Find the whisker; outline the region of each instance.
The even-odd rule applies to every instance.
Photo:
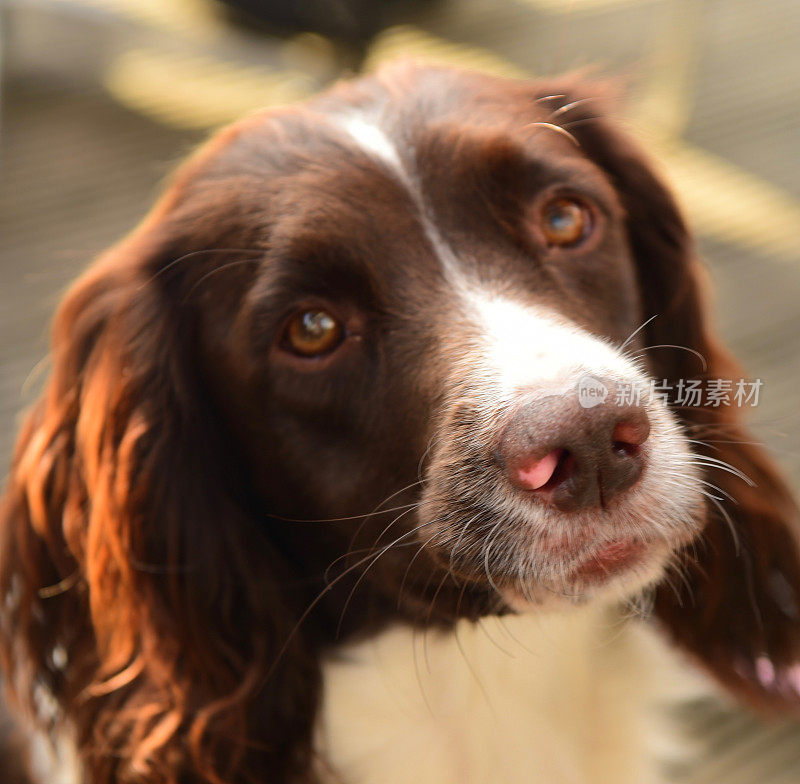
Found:
[[[457,624],[454,630],[454,639],[462,657],[472,677],[475,681],[489,708],[494,714],[494,707],[491,702],[489,695],[483,683],[479,677],[474,667],[467,656],[460,638],[460,630]]]
[[[585,117],[563,123],[563,127],[567,129],[578,128],[603,119],[601,115],[593,116]]]
[[[302,523],[314,524],[317,523],[328,523],[341,522],[360,519],[374,515],[379,510],[382,515],[416,506],[418,502],[413,503],[407,504],[387,509],[380,510],[379,507],[370,512],[356,515],[332,518],[293,518],[270,514],[269,517],[283,522]]]
[[[708,440],[686,439],[688,443],[691,443],[720,451],[719,447],[715,446],[717,444],[745,445],[764,446],[763,442],[755,441],[744,441],[722,440]]]
[[[574,108],[587,103],[600,100],[597,96],[591,96],[582,98],[563,105],[552,112],[547,119],[551,120],[561,115],[565,114]]]
[[[725,461],[720,460],[711,456],[695,454],[693,460],[688,463],[691,465],[697,465],[724,471],[733,475],[739,478],[751,487],[757,487],[756,483],[748,476],[738,469]]]
[[[571,133],[561,126],[551,123],[541,121],[543,122],[537,122],[529,123],[528,126],[540,127],[554,131],[568,138],[575,146],[580,147],[580,143],[578,141]]]
[[[702,364],[702,369],[704,373],[708,371],[708,363],[705,357],[701,352],[686,346],[674,344],[658,344],[644,347],[629,355],[635,357],[653,349],[669,348],[682,350],[692,354],[699,358]]]
[[[498,595],[501,595],[501,591],[494,582],[493,578],[491,576],[489,566],[489,560],[490,552],[495,540],[493,537],[494,533],[500,526],[503,522],[501,519],[491,530],[487,538],[489,540],[484,551],[484,570],[489,583]]]
[[[425,460],[436,442],[437,443],[439,442],[435,434],[429,441],[425,451],[419,461],[417,469],[417,473],[418,479],[420,483],[424,481],[422,475],[423,467]]]
[[[622,353],[638,333],[659,316],[657,313],[646,320],[630,334],[626,340],[619,346],[618,350]]]
[[[197,257],[202,255],[224,253],[253,253],[264,254],[266,249],[252,248],[210,248],[189,252],[171,261],[142,283],[138,290],[140,290],[177,265],[191,258]]]
[[[431,670],[427,645],[427,636],[430,625],[426,623],[422,629],[422,634],[423,656],[428,674],[431,674]],[[422,590],[422,595],[426,594],[433,578],[434,573],[430,572]],[[432,612],[432,604],[429,604],[428,613]]]
[[[323,588],[305,609],[286,638],[263,677],[262,682],[267,682],[274,672],[303,623],[318,604],[337,584],[349,574],[372,558],[378,560],[384,553],[407,537],[430,524],[429,521],[407,531],[384,547],[376,554],[366,556],[350,566],[335,579]]]
[[[332,568],[339,562],[352,558],[352,557],[375,552],[375,547],[371,546],[349,551],[337,557],[328,565],[323,573],[323,579],[326,584],[331,579],[330,575]],[[395,549],[402,549],[400,548],[415,546],[417,542],[408,542],[395,545]]]
[[[429,701],[423,685],[422,674],[419,665],[417,646],[417,641],[419,633],[419,629],[415,627],[412,632],[412,644],[413,660],[416,678],[420,689],[420,693],[431,717],[437,719],[436,715]]]
[[[451,576],[455,580],[455,576],[453,570],[454,563],[458,548],[463,537],[470,525],[480,516],[480,512],[478,512],[465,523],[461,526],[461,530],[457,539],[451,550],[450,554],[448,570]]]
[[[397,608],[401,606],[404,587],[411,568],[418,557],[424,550],[441,532],[437,531],[420,545],[406,567],[404,574],[399,587],[398,593]],[[433,522],[438,522],[438,519],[430,521]]]
[[[216,267],[200,277],[191,287],[183,299],[182,304],[188,302],[194,292],[201,284],[212,276],[220,272],[228,269],[246,264],[261,262],[261,257],[256,258],[252,258],[237,260]]]
[[[714,496],[717,500],[722,501],[726,499],[738,505],[738,501],[733,496],[723,489],[712,483],[702,479],[699,480],[699,482],[705,486],[709,487],[714,490],[720,493],[722,497],[718,497]]]
[[[701,489],[701,493],[707,497],[717,508],[721,514],[729,529],[734,543],[735,553],[739,558],[742,552],[740,539],[734,523],[727,511],[722,504],[712,496]]]
[[[374,551],[382,537],[401,519],[407,514],[414,509],[413,505],[412,508],[406,510],[389,522],[377,536],[367,551]],[[332,565],[343,558],[348,558],[352,552],[352,547],[357,534],[351,538],[351,540],[348,551],[344,555],[339,557],[329,564],[325,571],[325,575],[327,575]]]
[[[469,583],[465,580],[462,586],[456,605],[456,615],[459,616],[461,611],[462,602],[467,590]]]
[[[390,510],[381,510],[380,507],[387,502],[401,493],[406,491],[422,483],[418,481],[408,485],[389,496],[380,503],[367,515],[363,519],[350,538],[349,547],[352,547],[355,542],[358,538],[370,519],[377,515],[388,514]],[[408,506],[411,509],[419,507],[419,501],[413,503],[396,507],[398,510]],[[378,538],[383,535],[384,531]]]
[[[738,500],[732,495],[724,489],[709,481],[703,478],[688,477],[681,473],[671,471],[667,471],[665,476],[680,480],[677,482],[667,482],[672,486],[681,489],[685,488],[688,484],[692,484],[698,482],[705,486],[709,487],[718,492],[725,498],[738,505]],[[723,500],[722,497],[717,500]]]
[[[503,617],[499,616],[496,616],[496,621],[510,638],[526,652],[529,654],[534,655],[533,651],[529,648],[510,630],[505,622]]]
[[[376,564],[380,557],[386,553],[395,543],[389,543],[378,555],[373,561],[369,563],[359,576],[349,593],[344,603],[340,613],[336,631],[336,637],[338,638],[340,633],[345,613],[357,589],[372,567]],[[431,524],[433,521],[429,521],[410,530],[415,532]],[[388,529],[388,525],[376,541],[376,545],[380,538]],[[399,518],[398,518],[389,525],[394,525]]]
[[[431,626],[430,621],[432,616],[435,603],[448,577],[448,573],[444,573],[433,595],[426,613],[426,624],[423,630],[423,651],[427,669],[430,675],[431,670],[427,647],[428,633]]]
[[[382,506],[390,500],[400,494],[424,483],[424,480],[419,479],[411,483],[393,493],[385,498],[381,503],[377,505],[373,511],[369,513],[370,515],[374,514],[381,509]],[[388,510],[383,510],[383,512],[390,511]],[[395,507],[399,509],[403,507]]]
[[[516,658],[516,656],[501,645],[496,640],[489,632],[483,621],[484,621],[483,617],[477,620],[478,627],[479,626],[484,634],[494,646],[504,654],[510,658]]]
[[[685,575],[679,564],[671,564],[674,568],[665,572],[662,578],[663,582],[670,588],[680,608],[684,606],[683,596],[672,578],[673,575],[677,577],[689,591],[691,597],[691,587],[688,583]]]

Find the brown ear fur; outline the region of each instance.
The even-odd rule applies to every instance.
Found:
[[[687,407],[675,410],[704,465],[708,491],[722,499],[707,502],[707,524],[701,541],[688,552],[682,575],[673,574],[657,593],[656,612],[675,640],[708,668],[724,684],[758,706],[769,708],[800,706],[800,560],[797,553],[800,516],[793,497],[770,457],[753,439],[741,422],[741,411],[733,405],[716,407]],[[672,348],[651,349],[645,352],[653,376],[674,384],[680,379],[742,379],[742,371],[710,331],[707,301],[700,282],[704,275],[686,227],[675,202],[636,146],[598,111],[597,101],[577,105],[561,119],[587,154],[607,172],[620,193],[626,210],[630,241],[638,267],[643,298],[643,320],[655,317],[646,327],[644,346],[685,346],[704,356],[707,367],[691,352]],[[566,93],[565,104],[581,96],[581,86],[548,85],[550,93]],[[723,461],[748,478],[748,482],[713,461]]]
[[[279,780],[292,779],[308,760],[311,728],[296,723],[314,713],[318,681],[316,658],[305,651],[302,634],[290,635],[292,597],[284,596],[287,569],[261,526],[236,493],[236,456],[217,426],[215,413],[196,376],[191,315],[181,307],[189,265],[167,268],[169,262],[192,250],[213,204],[186,205],[184,175],[138,231],[107,254],[70,290],[55,319],[52,344],[53,372],[43,396],[23,425],[0,515],[0,590],[3,595],[1,653],[12,698],[45,728],[59,717],[42,714],[42,689],[53,694],[73,725],[87,780],[100,783],[261,782],[267,769]],[[291,636],[291,645],[265,690],[264,675],[274,663],[278,649]],[[258,728],[261,745],[248,736],[248,728]]]

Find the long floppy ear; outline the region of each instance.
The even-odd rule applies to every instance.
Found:
[[[798,541],[800,518],[794,499],[770,458],[741,424],[741,409],[734,405],[735,382],[728,405],[674,407],[702,464],[709,493],[718,497],[707,501],[707,523],[701,541],[686,553],[686,567],[659,589],[655,611],[677,641],[729,688],[761,708],[800,707],[800,564]],[[675,387],[681,379],[703,379],[704,389],[710,379],[740,380],[743,376],[735,361],[712,334],[702,281],[705,277],[688,232],[674,200],[636,145],[602,114],[602,101],[588,100],[565,111],[560,119],[576,138],[584,152],[608,173],[622,198],[643,297],[643,320],[652,318],[645,328],[645,346],[681,346],[690,349],[656,348],[644,352],[654,377]],[[586,97],[580,88],[550,85],[550,94],[565,93],[564,104]],[[705,357],[706,369],[692,351]]]
[[[299,717],[313,716],[318,682],[317,664],[294,631],[286,585],[294,585],[261,520],[248,511],[237,468],[238,456],[198,378],[196,332],[191,309],[184,307],[188,265],[169,263],[202,245],[213,204],[192,208],[184,192],[191,175],[185,173],[137,232],[101,258],[69,292],[56,317],[53,332],[53,370],[44,394],[23,425],[0,515],[1,654],[12,696],[39,724],[56,724],[63,714],[70,720],[88,779],[99,782],[261,782],[265,770],[280,780],[293,779],[306,750],[291,748],[295,738],[310,744],[310,727],[298,726]],[[56,696],[57,713],[43,714],[43,693]],[[257,728],[262,744],[247,734]]]

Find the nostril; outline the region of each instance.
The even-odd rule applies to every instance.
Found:
[[[612,450],[617,454],[621,456],[634,457],[639,453],[641,448],[640,445],[630,443],[622,441],[615,441],[612,442]]]
[[[569,479],[577,470],[577,464],[575,456],[568,450],[562,448],[558,463],[555,470],[548,483],[541,489],[554,489]]]
[[[617,423],[611,435],[612,443],[612,449],[619,454],[629,456],[633,456],[639,453],[641,445],[647,440],[650,431],[649,422],[645,419],[641,419],[637,421],[624,421]]]

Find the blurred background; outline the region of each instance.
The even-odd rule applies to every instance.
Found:
[[[258,107],[303,99],[340,77],[358,73],[400,55],[520,76],[553,74],[590,65],[625,80],[624,122],[655,153],[684,206],[716,284],[718,321],[752,377],[764,380],[760,403],[751,416],[753,427],[800,489],[800,411],[796,386],[800,380],[800,4],[795,0],[315,0],[234,0],[227,4],[210,0],[0,0],[0,461],[7,466],[19,412],[34,396],[46,371],[47,331],[51,313],[66,285],[96,253],[131,228],[145,212],[173,165],[214,128]],[[800,784],[800,724],[762,724],[739,709],[707,701],[685,706],[679,717],[700,744],[697,759],[672,771],[681,784]]]

